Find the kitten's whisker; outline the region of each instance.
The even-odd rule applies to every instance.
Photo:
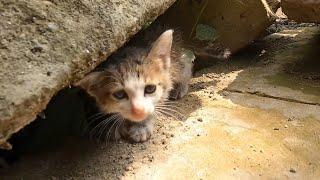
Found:
[[[100,113],[97,113],[93,115],[88,118],[89,120],[96,117],[102,115],[106,115],[102,112],[98,112]]]
[[[160,104],[178,104],[180,102],[172,101],[165,101],[163,102],[158,103]]]
[[[105,124],[105,125],[101,130],[99,134],[98,140],[99,138],[101,141],[101,137],[102,135],[108,127],[109,124],[115,121],[114,119],[118,118],[116,117],[114,118],[113,119],[108,121],[109,122]]]
[[[88,123],[88,126],[90,126],[90,125],[104,116],[107,116],[107,114],[104,114],[100,117],[98,117],[92,120],[90,120],[92,121]],[[108,121],[106,120],[111,119],[117,115],[118,114],[113,114],[115,115],[112,115],[101,121],[101,122],[104,121]]]
[[[177,101],[175,101],[167,99],[161,102],[170,103],[180,103]]]
[[[106,137],[106,141],[110,141],[111,136],[112,132],[113,130],[114,132],[114,127],[117,123],[119,121],[118,117],[109,128],[109,129],[105,136]]]
[[[113,130],[114,125],[117,124],[117,123],[121,117],[120,113],[119,115],[118,113],[115,119],[114,117],[113,123],[106,134],[105,138],[106,136],[106,141],[109,141],[110,136],[111,138],[111,133]]]
[[[179,117],[169,112],[163,110],[157,109],[158,112],[166,116],[173,117],[171,118],[177,119],[181,119]]]
[[[101,137],[104,132],[110,123],[111,122],[113,121],[109,121],[105,123],[104,124],[100,129],[99,127],[99,132],[96,134],[99,135],[98,138],[98,140],[101,140]]]
[[[157,106],[166,106],[176,108],[182,108],[177,105],[179,104],[160,104],[162,103],[155,105]]]
[[[156,107],[156,109],[160,109],[165,111],[169,111],[173,113],[177,113],[175,114],[179,115],[184,119],[187,117],[180,112],[174,109],[173,109],[166,107]]]
[[[180,110],[181,112],[181,108],[173,105],[157,105],[157,107],[166,107],[176,109],[176,110]]]
[[[108,124],[108,121],[103,121],[101,122],[97,125],[91,130],[90,129],[89,135],[91,138],[95,136],[93,135],[99,134],[99,132],[100,132],[102,127],[104,127],[107,122]]]
[[[114,139],[116,135],[116,128],[120,122],[120,121],[119,117],[115,122],[115,124],[111,127],[109,131],[111,132],[108,134],[108,140],[113,140],[111,139],[112,135],[111,137],[112,134],[112,130],[113,131]]]
[[[100,134],[109,123],[113,121],[103,121],[101,122],[90,131],[90,135],[92,138],[95,134],[96,135]]]
[[[111,132],[114,126],[118,121],[120,119],[116,119],[112,125],[109,129],[107,134],[106,135],[106,140],[109,141],[111,136],[110,132]]]
[[[89,134],[92,135],[93,135],[93,134],[97,129],[100,133],[101,129],[101,126],[106,126],[114,119],[119,115],[117,114],[113,115],[112,116],[107,118],[108,119],[105,119],[98,123],[98,125],[97,125],[91,130]]]
[[[118,130],[120,126],[121,127],[123,123],[124,119],[122,118],[118,120],[120,121],[119,122],[115,129],[115,134],[114,132],[115,137],[114,137],[117,142],[118,140],[116,136],[116,132],[117,133],[121,134],[120,133]]]
[[[175,120],[180,120],[180,118],[170,113],[162,111],[158,111],[166,117],[173,118]],[[166,120],[166,119],[165,118],[165,120]]]
[[[90,122],[89,121],[88,126],[92,125],[92,124],[98,120],[102,120],[100,119],[103,118],[103,117],[108,115],[104,114],[101,114],[99,115],[98,115],[94,118],[90,118],[92,119],[88,118],[88,119]]]
[[[186,116],[181,113],[175,111],[170,109],[161,109],[161,110],[176,116],[177,117],[179,118],[177,119],[186,119]]]

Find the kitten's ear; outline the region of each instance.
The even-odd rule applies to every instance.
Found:
[[[90,94],[93,86],[99,82],[100,82],[102,77],[103,77],[103,72],[91,72],[82,79],[76,83],[75,82],[75,86],[77,86],[85,90]]]
[[[160,36],[154,43],[148,55],[148,59],[153,60],[162,60],[164,67],[164,69],[166,69],[170,68],[170,61],[171,51],[173,36],[173,30],[168,30],[163,33]]]

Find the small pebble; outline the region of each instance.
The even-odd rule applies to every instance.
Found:
[[[292,168],[290,170],[291,173],[296,173],[296,170]]]
[[[33,53],[41,52],[43,49],[44,48],[40,46],[36,46],[32,48],[31,51]]]
[[[163,145],[166,144],[166,140],[164,139],[162,139],[161,142]]]
[[[203,120],[200,116],[197,120],[197,121],[202,122],[203,122]]]
[[[148,148],[144,145],[143,145],[139,148],[142,150],[146,150]]]
[[[59,29],[58,25],[54,24],[56,23],[51,22],[49,23],[48,23],[47,27],[48,25],[48,30],[53,31],[51,32],[55,31]]]
[[[148,159],[150,158],[146,157],[142,159],[142,163],[146,163],[150,160]]]
[[[150,154],[147,156],[150,162],[152,162],[154,158],[154,156]]]
[[[279,128],[273,128],[273,130],[279,130]]]
[[[133,157],[132,159],[131,157],[129,160],[128,158],[128,163],[133,163],[134,161]]]
[[[293,121],[295,119],[293,118],[289,118],[288,121]]]
[[[84,52],[88,54],[91,52],[87,49],[85,49]]]
[[[132,171],[133,169],[133,167],[129,166],[128,165],[125,169],[125,171]]]

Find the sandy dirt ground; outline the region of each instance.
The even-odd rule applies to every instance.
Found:
[[[260,178],[265,179],[317,179],[320,175],[320,77],[319,62],[320,52],[316,47],[320,47],[320,27],[300,27],[295,29],[285,30],[271,35],[253,45],[226,62],[215,63],[211,66],[196,73],[190,84],[191,88],[188,95],[177,103],[180,113],[176,113],[169,117],[164,116],[158,120],[154,136],[148,142],[140,144],[132,144],[122,141],[116,143],[98,144],[86,141],[67,140],[63,146],[48,152],[23,157],[20,161],[9,168],[0,171],[1,175],[4,179],[139,179],[252,179]]]

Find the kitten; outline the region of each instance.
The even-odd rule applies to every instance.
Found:
[[[180,43],[173,39],[173,30],[167,30],[149,47],[126,47],[108,59],[105,66],[102,71],[93,72],[89,74],[76,84],[85,90],[96,100],[97,105],[102,113],[109,114],[113,114],[108,120],[114,120],[119,122],[113,122],[111,128],[116,124],[117,128],[115,128],[116,138],[122,137],[135,142],[143,142],[147,140],[151,137],[153,130],[153,118],[155,113],[161,113],[158,107],[162,105],[169,99],[175,100],[183,97],[188,91],[188,83],[192,75],[192,58],[187,57]]]

